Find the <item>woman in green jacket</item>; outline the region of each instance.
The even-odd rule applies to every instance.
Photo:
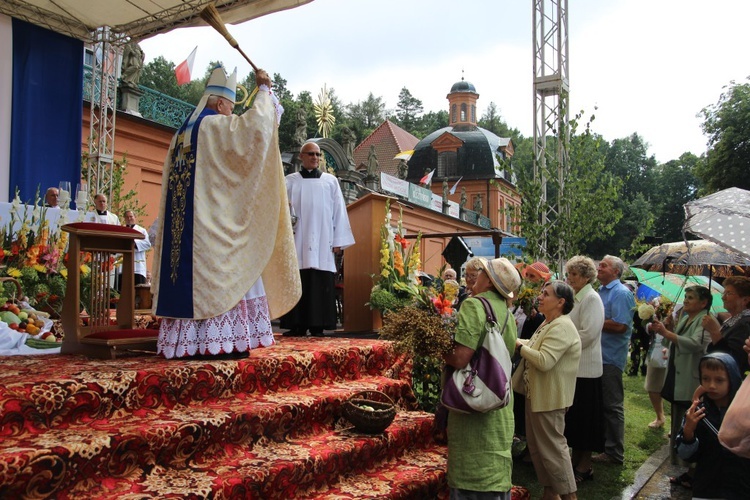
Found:
[[[507,406],[484,413],[462,413],[455,411],[449,412],[447,425],[448,447],[447,481],[450,489],[450,498],[454,500],[511,500],[511,478],[512,466],[511,445],[514,432],[513,405],[511,401]],[[460,308],[453,350],[445,358],[446,364],[461,370],[472,358],[486,325],[486,315],[483,305],[476,297],[483,297],[491,304],[500,327],[505,326],[502,336],[510,353],[514,348],[517,334],[515,320],[508,310],[508,302],[512,300],[521,284],[520,274],[505,257],[486,261],[482,259],[481,268],[473,288],[472,297],[465,300]]]
[[[678,433],[685,413],[692,403],[693,393],[700,384],[698,368],[701,359],[711,339],[710,335],[703,327],[703,318],[707,315],[712,303],[712,297],[709,289],[703,286],[691,286],[686,289],[682,314],[674,330],[670,331],[659,321],[651,322],[651,329],[664,337],[663,345],[670,349],[668,373],[662,392],[664,398],[672,403],[671,422],[671,449],[674,450],[674,440]],[[672,482],[690,486],[692,479],[691,469],[684,474]]]

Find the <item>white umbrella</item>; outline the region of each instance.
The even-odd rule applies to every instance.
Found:
[[[737,188],[729,188],[699,199],[686,203],[684,207],[686,218],[683,229],[730,249],[750,259],[750,191]]]

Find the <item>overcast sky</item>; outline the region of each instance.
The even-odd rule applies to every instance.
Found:
[[[533,134],[532,49],[532,0],[315,0],[309,4],[227,28],[256,65],[287,80],[288,89],[295,94],[308,89],[315,98],[324,84],[333,88],[343,104],[365,100],[369,93],[382,97],[388,109],[395,109],[400,91],[404,86],[423,103],[425,112],[447,109],[446,93],[462,75],[478,89],[480,114],[494,101],[506,122],[528,136]],[[717,102],[724,86],[732,81],[745,82],[750,73],[746,24],[750,18],[750,3],[746,0],[715,0],[711,2],[687,0],[569,0],[569,24],[571,111],[597,115],[592,129],[610,141],[638,132],[649,145],[649,153],[664,163],[688,151],[699,155],[706,151],[706,139],[701,130],[700,109]],[[198,44],[193,76],[202,76],[210,60],[222,60],[231,71],[236,65],[241,80],[251,68],[211,27],[176,30],[141,42],[147,62],[161,55],[179,65]],[[457,6],[465,10],[460,16],[456,11]]]

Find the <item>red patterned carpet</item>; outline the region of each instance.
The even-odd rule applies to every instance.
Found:
[[[423,498],[439,497],[444,491],[445,448],[435,444],[431,438],[432,416],[415,410],[415,398],[410,386],[411,362],[394,352],[388,341],[318,338],[290,339],[277,336],[277,345],[252,351],[247,359],[214,361],[196,360],[168,360],[146,355],[114,360],[90,360],[81,356],[0,357],[0,498],[369,498]],[[366,389],[384,391],[400,408],[394,423],[382,435],[357,434],[341,415],[341,404],[357,392]]]
[[[432,439],[433,415],[417,411],[411,385],[411,360],[394,352],[389,341],[333,338],[277,338],[276,346],[254,350],[248,358],[235,360],[167,360],[154,356],[142,355],[113,360],[95,360],[69,355],[0,357],[0,498],[57,499],[246,498],[427,499],[448,497],[445,481],[446,448]],[[399,408],[395,420],[383,434],[359,434],[342,415],[342,404],[361,390],[376,390],[387,394]]]

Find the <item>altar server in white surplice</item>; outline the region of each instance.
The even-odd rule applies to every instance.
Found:
[[[166,358],[200,355],[224,356],[247,355],[248,350],[274,344],[270,320],[289,311],[298,300],[301,291],[278,142],[278,123],[282,110],[270,89],[271,82],[266,72],[258,69],[256,79],[259,89],[252,108],[241,115],[233,115],[236,87],[236,72],[229,78],[221,66],[212,72],[203,96],[196,109],[176,133],[165,161],[155,250],[152,288],[156,315],[162,318],[157,348]]]
[[[303,168],[298,172],[286,176],[286,185],[289,202],[297,219],[294,236],[302,287],[302,296],[298,304],[287,314],[281,318],[281,328],[288,329],[284,336],[303,337],[309,329],[312,336],[323,336],[323,329],[336,329],[335,285],[334,280],[336,270],[335,257],[354,242],[344,199],[337,178],[318,169],[321,153],[319,146],[313,142],[307,142],[302,146],[300,154]]]
[[[134,265],[135,285],[145,284],[147,280],[147,276],[146,253],[152,246],[147,230],[136,223],[135,213],[131,210],[125,210],[124,215],[126,223],[125,225],[140,232],[145,238],[133,241],[135,245],[134,260]]]
[[[121,225],[118,216],[108,210],[108,200],[106,195],[102,193],[99,193],[94,196],[95,211],[87,214],[85,220],[87,222],[101,223],[102,224]]]

